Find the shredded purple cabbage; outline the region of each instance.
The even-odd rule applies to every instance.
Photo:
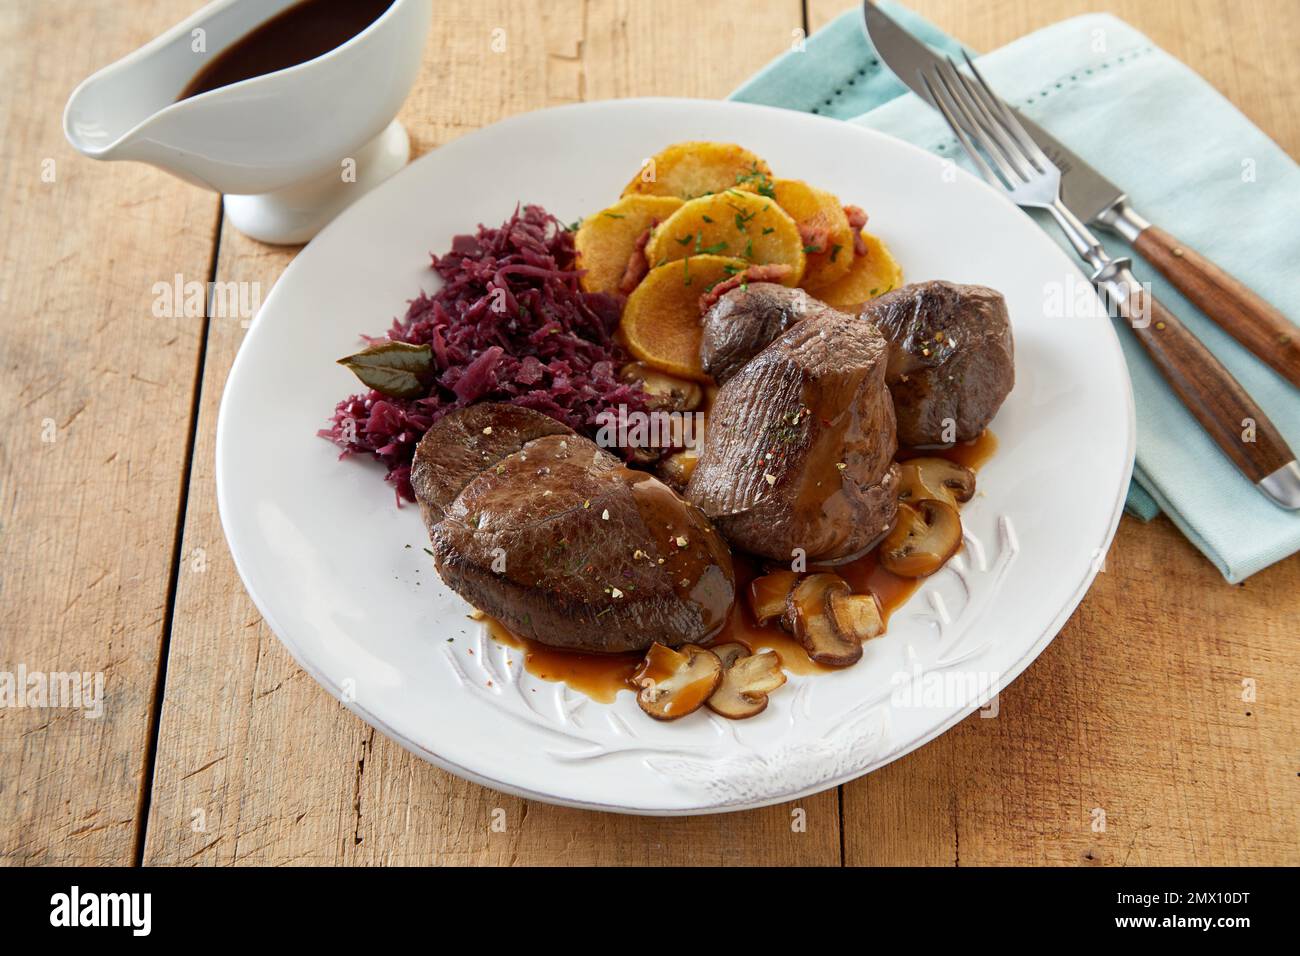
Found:
[[[341,457],[364,452],[384,462],[399,499],[414,500],[409,475],[415,447],[427,429],[447,412],[484,399],[531,407],[592,436],[600,412],[623,405],[632,411],[645,411],[645,396],[639,384],[620,382],[616,372],[627,359],[613,338],[623,303],[613,296],[583,292],[579,287],[572,233],[540,206],[526,205],[498,228],[479,227],[476,235],[457,235],[448,254],[431,260],[444,285],[432,296],[421,294],[387,333],[386,339],[431,346],[436,373],[427,396],[413,399],[392,398],[374,390],[348,397],[337,405],[329,427],[318,433],[343,448]]]

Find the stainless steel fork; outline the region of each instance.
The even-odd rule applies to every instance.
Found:
[[[968,56],[969,77],[950,58],[921,71],[921,80],[929,96],[982,176],[1020,206],[1045,209],[1058,224],[1079,256],[1092,267],[1090,278],[1115,316],[1124,318],[1179,398],[1238,469],[1275,503],[1287,509],[1300,509],[1300,464],[1274,425],[1235,379],[1204,345],[1134,277],[1127,257],[1111,258],[1088,228],[1060,199],[1060,171],[1026,132],[1012,111],[997,97]]]

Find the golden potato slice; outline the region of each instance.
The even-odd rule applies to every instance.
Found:
[[[689,201],[656,228],[646,248],[648,261],[655,266],[696,255],[713,255],[744,259],[749,265],[786,264],[793,270],[783,282],[791,286],[797,285],[804,274],[805,260],[801,237],[794,220],[772,199],[750,192],[727,190],[723,192]]]
[[[665,221],[683,204],[683,200],[673,197],[639,195],[624,197],[611,206],[586,218],[575,235],[578,268],[586,271],[580,280],[583,290],[590,292],[617,293],[631,256],[642,233],[655,223]]]
[[[903,280],[902,270],[882,240],[863,229],[862,235],[866,243],[867,253],[863,256],[853,256],[852,266],[848,274],[832,283],[819,287],[811,294],[835,308],[852,313],[865,302],[900,286]]]
[[[771,171],[766,162],[751,152],[735,144],[708,142],[685,142],[670,146],[645,161],[640,169],[623,191],[624,196],[635,194],[669,196],[690,199],[731,188],[771,194]]]
[[[852,266],[853,233],[842,205],[837,197],[826,191],[797,180],[777,179],[774,184],[776,202],[797,222],[808,258],[802,285],[809,290],[831,283],[847,274]],[[809,234],[825,234],[820,252],[811,252],[808,244]]]
[[[747,265],[744,260],[714,255],[698,255],[670,262],[651,270],[628,298],[620,325],[623,340],[632,355],[648,365],[672,375],[702,381],[709,380],[700,361],[700,347],[702,335],[699,298],[716,284],[744,270]]]

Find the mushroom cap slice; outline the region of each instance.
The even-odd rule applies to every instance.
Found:
[[[912,503],[900,502],[895,524],[879,547],[879,564],[889,572],[904,577],[915,578],[927,576],[935,572],[954,555],[962,543],[962,529],[959,515],[954,507],[945,502],[931,499],[923,499]]]
[[[799,575],[792,571],[777,571],[755,578],[750,584],[750,604],[756,623],[760,626],[765,626],[773,620],[784,615],[786,610],[789,596]]]
[[[834,593],[851,594],[850,585],[837,575],[829,573],[816,573],[802,578],[791,592],[788,601],[788,613],[794,635],[814,661],[832,666],[848,666],[860,659],[863,653],[861,641],[854,637],[847,636],[835,627],[829,609],[830,596]]]
[[[771,651],[754,654],[744,644],[730,643],[710,648],[722,665],[722,680],[707,702],[709,708],[720,715],[732,719],[743,719],[757,715],[767,708],[769,694],[784,684],[787,679],[782,667],[779,655]]]
[[[842,637],[860,642],[879,636],[884,633],[885,627],[884,620],[875,596],[871,594],[846,594],[837,590],[831,590],[827,594],[829,615],[833,626]]]
[[[954,507],[959,503],[969,501],[975,492],[977,478],[972,470],[955,462],[939,457],[919,457],[899,462],[900,478],[898,500],[912,503],[926,499],[941,500]]]
[[[632,383],[640,382],[647,395],[647,404],[652,410],[671,411],[690,411],[699,407],[704,397],[704,391],[700,383],[677,377],[653,368],[641,362],[633,362],[623,367],[620,373],[621,380]]]
[[[676,720],[693,712],[703,706],[716,689],[722,678],[722,663],[711,651],[689,643],[676,650],[655,642],[651,647],[642,663],[633,676],[634,683],[641,688],[637,695],[638,704],[645,713],[658,720]]]

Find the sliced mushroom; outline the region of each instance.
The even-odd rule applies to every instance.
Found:
[[[684,645],[676,650],[655,642],[633,677],[634,683],[641,688],[637,695],[637,701],[642,710],[655,719],[666,721],[679,719],[699,709],[715,691],[722,678],[722,664],[712,652],[695,645]]]
[[[861,642],[878,636],[884,633],[885,627],[884,620],[875,597],[871,594],[846,594],[837,590],[828,591],[828,610],[831,621],[837,632],[845,639]]]
[[[959,502],[968,502],[975,492],[976,482],[975,474],[971,469],[946,459],[937,457],[920,457],[900,462],[899,500],[911,503],[926,499],[944,501],[955,508]]]
[[[789,597],[798,576],[794,571],[778,571],[754,579],[750,586],[750,606],[757,624],[764,627],[773,620],[785,614]]]
[[[677,378],[652,368],[640,362],[632,362],[621,369],[621,378],[628,382],[640,381],[649,398],[649,406],[652,410],[669,411],[690,411],[699,407],[705,395],[699,383]]]
[[[928,576],[938,570],[960,547],[962,539],[961,521],[955,507],[939,500],[924,499],[915,502],[899,504],[895,524],[880,546],[879,563],[886,570],[903,577],[915,578]]]
[[[722,678],[718,687],[708,699],[707,706],[719,715],[732,719],[744,719],[761,713],[768,705],[768,695],[787,682],[779,655],[771,651],[754,654],[744,644],[729,643],[710,648],[722,665]]]
[[[791,592],[788,601],[788,611],[795,637],[805,649],[812,660],[832,666],[848,666],[861,658],[863,652],[860,640],[846,635],[834,626],[829,608],[830,597],[835,593],[850,594],[849,584],[837,575],[828,573],[818,573],[802,578]]]
[[[688,448],[668,455],[663,459],[658,467],[657,472],[662,479],[672,487],[679,491],[684,489],[694,471],[699,459],[699,448]]]

